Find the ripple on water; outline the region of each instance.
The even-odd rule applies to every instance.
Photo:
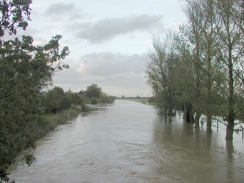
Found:
[[[37,162],[30,167],[21,164],[11,173],[10,177],[18,183],[44,183],[48,182],[94,183],[100,182],[111,183],[115,182],[120,183],[128,182],[135,183],[164,183],[194,183],[219,182],[223,183],[232,182],[244,182],[244,145],[243,141],[239,136],[235,134],[233,144],[227,144],[224,138],[225,130],[220,130],[224,127],[220,126],[218,133],[214,126],[212,135],[206,135],[204,125],[198,129],[193,128],[192,124],[183,124],[181,119],[175,117],[166,119],[157,115],[155,110],[151,106],[129,101],[116,101],[113,106],[104,106],[93,112],[86,113],[70,123],[66,125],[62,125],[56,130],[48,135],[37,143],[37,147],[34,154],[37,158]]]

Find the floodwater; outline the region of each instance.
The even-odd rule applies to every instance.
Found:
[[[220,126],[218,130],[214,127],[212,135],[204,133],[206,124],[197,129],[193,128],[192,124],[184,124],[179,116],[168,118],[158,116],[153,107],[136,102],[130,101],[116,100],[113,105],[100,106],[96,111],[85,113],[69,123],[61,126],[37,142],[37,147],[33,155],[38,159],[30,167],[22,162],[18,162],[9,177],[19,183],[149,183],[153,182],[158,183],[211,183],[215,182],[226,183],[240,183],[244,182],[244,140],[242,140],[242,134],[234,134],[234,141],[226,143],[225,136],[225,126]]]

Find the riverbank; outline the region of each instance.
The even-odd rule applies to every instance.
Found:
[[[8,182],[8,171],[9,166],[22,159],[22,161],[27,163],[28,165],[32,163],[35,159],[32,155],[35,149],[35,142],[43,137],[56,128],[59,124],[64,124],[77,117],[82,111],[74,106],[59,112],[55,114],[43,114],[41,117],[41,121],[37,123],[36,121],[35,125],[36,126],[31,128],[30,134],[25,134],[25,136],[21,138],[29,138],[28,141],[29,141],[28,146],[22,147],[20,143],[16,143],[15,146],[8,146],[8,144],[0,148],[5,148],[5,151],[10,153],[4,153],[2,159],[0,160],[4,162],[0,167],[0,183],[1,181],[6,182]],[[23,142],[23,139],[19,139],[19,142]],[[21,136],[22,134],[18,135]],[[14,134],[17,135],[19,134]],[[15,159],[17,158],[18,160]]]
[[[131,99],[132,101],[139,102],[143,104],[152,106],[156,107],[156,102],[154,101],[152,101],[148,98],[143,98],[141,99]]]
[[[72,107],[70,108],[55,114],[47,114],[43,116],[47,122],[48,124],[48,128],[45,135],[56,128],[58,125],[66,123],[71,120],[77,117],[82,111],[74,107]]]

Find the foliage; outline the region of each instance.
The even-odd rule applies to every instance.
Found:
[[[25,30],[28,25],[28,21],[30,20],[30,14],[31,8],[29,7],[32,2],[32,0],[1,0],[0,3],[0,40],[2,44],[2,38],[7,30],[10,35],[18,33],[17,32],[17,28],[21,28]]]
[[[101,93],[102,93],[102,89],[99,87],[97,86],[99,85],[93,84],[89,86],[87,86],[87,88],[86,93],[87,97],[92,98],[92,97],[96,97],[99,98]]]
[[[10,164],[13,158],[23,149],[30,146],[34,146],[34,141],[42,135],[43,128],[45,132],[46,123],[41,115],[42,111],[40,110],[41,96],[41,89],[49,83],[54,72],[68,67],[68,65],[62,63],[63,59],[70,53],[68,47],[65,47],[60,51],[59,40],[63,37],[59,35],[55,36],[44,46],[33,46],[33,39],[29,36],[22,36],[22,40],[15,38],[5,41],[3,39],[3,35],[7,32],[11,35],[15,35],[17,32],[17,28],[21,28],[25,30],[28,24],[27,21],[30,20],[30,10],[29,6],[31,2],[30,0],[15,0],[11,1],[5,0],[1,0],[0,3],[0,58],[0,132],[0,171],[4,175],[6,167]]]
[[[58,87],[56,87],[54,88],[44,93],[43,92],[42,99],[42,105],[41,107],[45,109],[45,113],[49,113],[51,112],[56,113],[58,110],[70,107],[70,103],[71,103],[68,98],[65,94],[62,88]]]
[[[243,84],[244,79],[243,66],[243,49],[244,32],[243,25],[243,1],[237,0],[230,1],[226,0],[185,0],[186,5],[184,9],[188,22],[181,26],[179,31],[170,37],[168,36],[162,41],[158,38],[153,37],[153,50],[149,54],[150,60],[148,64],[146,73],[148,81],[157,100],[157,106],[161,109],[171,110],[170,105],[176,108],[181,108],[184,112],[184,120],[194,122],[197,128],[201,114],[207,115],[207,131],[211,133],[211,117],[214,115],[222,116],[224,121],[226,121],[227,129],[226,139],[233,139],[234,120],[243,115],[243,101],[244,97]]]
[[[107,104],[112,103],[113,103],[115,99],[115,97],[110,96],[105,93],[102,93],[100,94],[99,103],[109,103]]]
[[[98,99],[94,97],[92,98],[91,99],[91,104],[93,105],[98,104]]]
[[[160,113],[165,113],[169,115],[172,115],[173,101],[173,80],[174,74],[173,74],[176,63],[177,56],[174,52],[175,48],[174,49],[173,39],[173,35],[169,34],[163,43],[161,43],[160,38],[156,37],[153,38],[153,46],[154,50],[149,53],[149,56],[151,60],[148,64],[146,72],[148,81],[148,83],[151,87],[153,91],[153,94],[159,99],[156,101],[156,105],[158,108]]]

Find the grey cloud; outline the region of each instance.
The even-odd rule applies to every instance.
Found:
[[[74,30],[74,27],[77,31],[77,34],[76,34],[78,38],[84,39],[91,43],[97,43],[106,41],[114,38],[114,37],[136,31],[142,31],[162,28],[162,15],[151,15],[142,14],[142,15],[126,17],[127,18],[111,18],[98,20],[97,22],[93,23],[84,23],[76,24],[70,27]]]
[[[139,55],[140,54],[126,55],[109,52],[103,52],[101,53],[94,53],[83,56],[78,66],[78,71],[84,74],[100,76],[114,75],[117,74],[126,73],[130,73],[143,74],[145,71],[145,66],[148,58],[147,54],[143,54]]]
[[[72,89],[78,91],[82,89],[85,90],[88,85],[95,83],[102,87],[104,92],[114,95],[121,96],[122,94],[127,95],[127,91],[134,90],[136,95],[143,95],[148,96],[144,93],[149,93],[149,88],[146,83],[145,77],[145,68],[147,60],[147,54],[139,54],[127,55],[115,53],[107,52],[103,52],[101,53],[96,53],[88,54],[83,56],[80,61],[74,64],[70,63],[70,69],[59,72],[55,74],[53,81],[54,85],[61,86],[67,89]]]
[[[115,75],[104,76],[84,75],[74,71],[71,67],[70,69],[61,71],[61,72],[56,73],[53,79],[53,82],[54,86],[59,86],[65,89],[66,90],[70,89],[74,91],[86,90],[86,87],[94,83],[99,85],[103,90],[103,92],[105,92],[111,95],[114,95],[119,96],[124,95],[128,96],[129,94],[132,95],[132,90],[135,90],[135,95],[148,96],[144,94],[149,92],[149,88],[146,83],[145,78],[141,75],[136,74],[132,73],[123,73]]]
[[[58,4],[52,4],[48,9],[47,8],[46,15],[59,15],[64,14],[73,10],[74,10],[75,6],[73,3],[66,4],[60,3],[56,3]]]
[[[77,19],[83,19],[86,14],[82,14],[78,9],[77,10],[74,3],[65,4],[63,3],[59,3],[55,4],[52,4],[46,11],[45,15],[53,21],[53,18],[55,18],[55,21],[73,21]]]

